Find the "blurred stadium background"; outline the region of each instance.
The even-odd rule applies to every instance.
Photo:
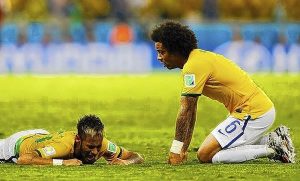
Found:
[[[90,74],[125,73],[147,73],[163,67],[156,61],[156,53],[152,44],[149,40],[148,35],[152,27],[164,19],[172,19],[180,21],[191,27],[194,31],[198,40],[198,46],[203,49],[223,54],[237,63],[248,72],[300,72],[300,0],[175,0],[46,0],[0,0],[0,74],[21,73],[54,74],[59,73],[86,73]]]
[[[17,166],[13,167],[9,164],[0,164],[1,180],[17,180],[25,178],[29,180],[79,180],[97,180],[101,179],[116,180],[245,180],[297,180],[300,176],[300,164],[272,164],[266,159],[243,164],[223,165],[199,164],[194,150],[227,113],[223,106],[205,97],[201,97],[201,102],[197,111],[198,118],[190,148],[188,162],[182,166],[172,167],[165,163],[173,136],[181,86],[178,72],[167,73],[156,59],[156,54],[153,43],[149,40],[148,35],[153,26],[165,19],[173,19],[183,22],[195,31],[200,48],[221,53],[233,60],[248,72],[268,72],[250,75],[273,101],[277,110],[277,120],[272,129],[281,124],[287,125],[292,130],[296,150],[300,149],[300,129],[299,123],[300,97],[300,0],[0,0],[0,140],[17,131],[35,128],[42,128],[52,131],[75,129],[77,119],[85,114],[98,114],[104,122],[107,138],[126,148],[141,153],[147,161],[142,166],[114,167],[106,165],[102,159],[94,165],[83,167],[42,167],[31,167]],[[86,74],[96,74],[101,76],[86,76]]]

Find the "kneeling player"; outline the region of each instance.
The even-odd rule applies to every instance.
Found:
[[[81,118],[77,125],[78,134],[72,131],[60,132],[52,134],[45,130],[40,129],[23,131],[16,133],[9,137],[0,141],[0,163],[12,162],[25,165],[73,165],[92,164],[103,156],[110,164],[129,165],[127,164],[143,163],[143,158],[138,153],[132,152],[118,146],[103,137],[103,132],[104,126],[100,119],[92,114]]]
[[[182,92],[180,102],[180,108],[178,112],[176,123],[176,131],[173,143],[171,147],[168,160],[170,164],[179,164],[184,162],[187,158],[187,152],[192,136],[196,119],[197,109],[197,102],[200,95],[206,96],[223,104],[231,115],[218,125],[207,137],[199,148],[197,155],[200,162],[209,163],[233,163],[242,162],[258,158],[262,158],[266,157],[286,163],[295,163],[295,151],[287,127],[281,126],[273,132],[266,136],[262,136],[271,127],[275,119],[275,110],[273,102],[270,99],[253,81],[245,72],[230,60],[221,55],[206,51],[197,48],[197,40],[195,34],[187,27],[177,22],[167,21],[154,28],[151,34],[151,38],[155,43],[155,47],[158,54],[157,59],[169,69],[179,68],[182,69]]]

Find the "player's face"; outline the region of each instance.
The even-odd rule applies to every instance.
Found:
[[[158,53],[157,59],[162,63],[165,65],[163,66],[169,69],[180,68],[182,68],[179,57],[175,55],[170,53],[164,48],[162,43],[158,42],[155,43],[155,48]]]
[[[84,139],[81,140],[80,153],[80,160],[85,164],[92,164],[98,159],[98,155],[100,151],[102,144],[103,137],[100,135],[96,135],[92,137],[91,135],[86,135]]]

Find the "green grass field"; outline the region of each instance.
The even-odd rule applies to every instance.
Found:
[[[107,138],[128,149],[141,153],[145,159],[145,163],[140,165],[120,166],[114,166],[108,165],[101,159],[95,165],[75,167],[28,166],[21,166],[10,164],[0,164],[0,180],[55,180],[59,179],[68,180],[119,180],[123,179],[134,180],[234,180],[300,180],[300,164],[284,164],[270,162],[266,159],[257,160],[241,164],[199,164],[194,149],[200,145],[206,135],[221,121],[226,117],[227,113],[223,105],[202,96],[198,103],[198,112],[195,130],[190,148],[188,161],[184,165],[172,166],[165,163],[171,143],[173,139],[176,115],[179,107],[180,89],[180,76],[178,72],[172,73],[156,73],[148,75],[98,76],[80,76],[74,75],[49,77],[45,76],[0,76],[0,138],[4,138],[17,131],[34,128],[43,128],[50,131],[69,130],[74,130],[79,117],[85,114],[96,114],[100,116],[105,125],[106,134]],[[300,148],[300,121],[299,117],[300,103],[300,75],[284,75],[258,74],[252,76],[255,81],[272,99],[277,109],[277,118],[273,128],[281,124],[286,124],[291,130],[297,152]]]

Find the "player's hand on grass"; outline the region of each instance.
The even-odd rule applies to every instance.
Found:
[[[114,165],[128,165],[129,164],[127,160],[124,160],[117,158],[115,159],[110,162],[109,163],[109,164]]]
[[[82,165],[82,161],[77,159],[71,159],[67,160],[63,160],[63,165],[68,166],[78,166]]]
[[[182,154],[177,154],[170,152],[168,160],[168,163],[172,165],[177,165],[181,164],[187,160],[187,152],[181,153]]]

